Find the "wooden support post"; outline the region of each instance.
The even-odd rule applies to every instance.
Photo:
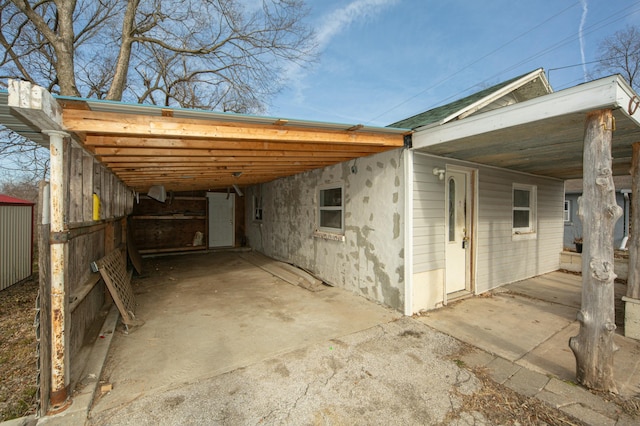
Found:
[[[51,366],[52,370],[50,399],[52,412],[58,412],[67,408],[71,401],[68,394],[69,376],[69,354],[67,340],[68,300],[66,294],[65,277],[66,273],[65,248],[67,241],[64,222],[64,198],[65,190],[63,164],[63,137],[69,137],[67,133],[55,130],[42,131],[50,137],[50,211],[51,216],[50,227],[50,241],[51,311],[51,333],[52,355]]]
[[[622,298],[625,303],[625,336],[640,340],[640,266],[638,263],[640,260],[640,142],[632,144],[632,165],[631,169],[632,181],[631,208],[631,232],[629,238],[629,266],[626,296]]]
[[[631,232],[629,244],[629,270],[626,297],[640,300],[640,267],[638,264],[640,252],[640,141],[632,145],[632,165],[631,172],[632,176],[631,213]]]
[[[614,271],[613,232],[615,223],[622,214],[622,209],[616,204],[612,172],[611,140],[614,119],[611,110],[600,110],[587,114],[585,126],[583,168],[583,195],[579,201],[578,213],[583,225],[582,304],[577,316],[580,326],[579,334],[570,339],[569,344],[576,358],[576,378],[579,383],[591,389],[617,393],[617,388],[614,380],[613,365],[614,354],[617,349],[613,339],[615,330],[614,287],[615,275]]]

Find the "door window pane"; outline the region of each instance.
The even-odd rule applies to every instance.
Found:
[[[449,228],[448,237],[449,242],[455,242],[455,229],[456,225],[455,221],[456,215],[456,195],[455,180],[451,177],[448,184],[448,195],[449,205],[448,224]]]

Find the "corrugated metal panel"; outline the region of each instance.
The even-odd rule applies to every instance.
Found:
[[[18,206],[0,205],[0,291],[32,275],[32,206]]]

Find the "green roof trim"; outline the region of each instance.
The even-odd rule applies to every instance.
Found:
[[[479,91],[469,96],[450,103],[421,113],[389,125],[388,127],[407,128],[414,129],[438,122],[467,107],[516,81],[525,77],[531,74],[530,72]]]

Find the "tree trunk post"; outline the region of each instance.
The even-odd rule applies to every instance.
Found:
[[[628,261],[629,267],[626,296],[622,298],[625,303],[625,336],[640,340],[640,267],[638,263],[640,260],[640,142],[632,144],[632,165],[631,169],[632,181],[631,206],[631,230],[629,238],[629,256]]]
[[[622,209],[616,204],[612,170],[611,143],[614,120],[611,110],[601,110],[588,113],[585,124],[583,167],[583,194],[578,204],[578,213],[583,225],[582,279],[583,283],[581,309],[576,316],[581,326],[578,335],[570,338],[569,345],[576,358],[576,377],[578,382],[588,388],[596,390],[617,393],[613,372],[613,364],[614,354],[617,349],[613,339],[615,331],[614,282],[616,276],[614,272],[613,234],[615,222],[622,214]]]

